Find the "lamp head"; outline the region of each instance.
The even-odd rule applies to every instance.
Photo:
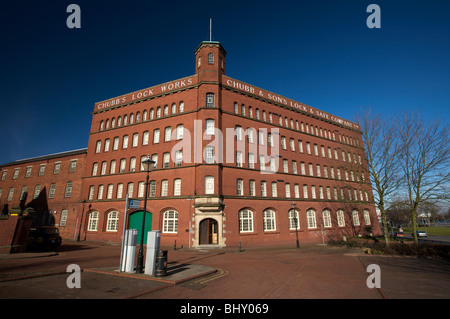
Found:
[[[150,172],[156,162],[150,158],[149,154],[147,157],[148,158],[143,159],[142,162],[141,162],[146,172]]]

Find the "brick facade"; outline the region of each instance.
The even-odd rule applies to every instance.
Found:
[[[0,186],[1,191],[0,204],[3,216],[16,212],[20,215],[29,214],[32,218],[32,227],[37,226],[56,225],[59,229],[62,237],[71,238],[75,236],[78,215],[82,209],[79,201],[86,153],[86,149],[72,151],[23,160],[1,165]]]
[[[94,108],[87,152],[78,155],[84,168],[78,177],[72,197],[64,202],[70,211],[63,237],[77,236],[78,221],[82,221],[80,237],[92,240],[120,241],[124,225],[139,225],[138,213],[142,215],[146,175],[140,162],[149,155],[157,162],[149,177],[148,215],[151,220],[151,229],[162,231],[161,245],[199,247],[210,245],[220,246],[292,244],[298,235],[300,242],[318,242],[366,233],[380,234],[367,168],[361,134],[356,124],[229,77],[225,75],[225,51],[219,42],[206,41],[201,43],[195,51],[195,74],[190,76],[96,103]],[[141,209],[129,209],[125,222],[125,201],[127,193],[131,199],[141,199]],[[4,204],[10,185],[0,184],[3,191],[0,200]],[[14,171],[13,165],[8,167],[8,176]],[[63,207],[55,204],[51,206],[57,211]],[[299,227],[295,229],[297,216]]]

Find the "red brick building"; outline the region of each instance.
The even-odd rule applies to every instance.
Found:
[[[86,149],[71,151],[21,160],[6,164],[0,166],[0,206],[2,210],[0,220],[0,231],[4,234],[9,233],[1,238],[0,246],[6,249],[11,245],[17,232],[17,218],[25,214],[31,217],[31,227],[53,225],[58,226],[62,237],[73,238],[77,235],[82,208],[82,203],[80,203],[82,179],[86,154]]]
[[[361,135],[358,125],[317,109],[229,77],[225,75],[225,51],[219,42],[207,41],[201,43],[195,51],[195,74],[187,77],[95,103],[87,149],[45,156],[1,165],[0,201],[4,218],[15,208],[18,212],[33,211],[33,225],[52,224],[58,226],[63,237],[121,242],[123,227],[141,230],[146,173],[140,163],[148,155],[156,162],[150,176],[145,230],[162,230],[161,245],[201,247],[212,245],[219,247],[262,245],[294,244],[298,235],[300,243],[322,242],[330,239],[369,233],[381,234],[374,206]],[[127,197],[141,200],[141,209],[129,209],[125,221],[125,202]]]
[[[361,136],[358,125],[314,108],[229,77],[225,75],[225,51],[219,42],[205,41],[195,51],[195,74],[190,76],[96,103],[92,116],[92,122],[79,201],[87,200],[86,211],[83,217],[82,235],[91,240],[120,241],[124,222],[126,195],[134,199],[140,199],[143,207],[146,174],[141,165],[142,159],[148,155],[157,162],[150,176],[146,221],[146,230],[162,230],[162,245],[192,246],[214,245],[219,246],[293,244],[297,235],[300,242],[321,242],[330,238],[369,233],[379,234],[380,230],[375,211]],[[142,208],[128,211],[127,228],[141,228]]]

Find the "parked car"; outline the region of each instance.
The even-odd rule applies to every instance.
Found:
[[[395,238],[402,238],[406,237],[404,233],[402,232],[395,232],[393,236]]]
[[[418,230],[416,231],[417,237],[427,237],[427,233],[426,232],[421,230]]]
[[[27,247],[32,250],[41,249],[55,249],[61,245],[62,239],[59,233],[59,229],[55,227],[49,226],[40,226],[32,228],[31,227],[28,238]]]

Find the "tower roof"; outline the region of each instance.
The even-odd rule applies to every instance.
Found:
[[[223,51],[223,54],[226,55],[226,52],[222,45],[217,41],[202,41],[199,45],[195,50],[195,54],[197,54],[198,50],[205,46],[218,46],[221,51]]]

